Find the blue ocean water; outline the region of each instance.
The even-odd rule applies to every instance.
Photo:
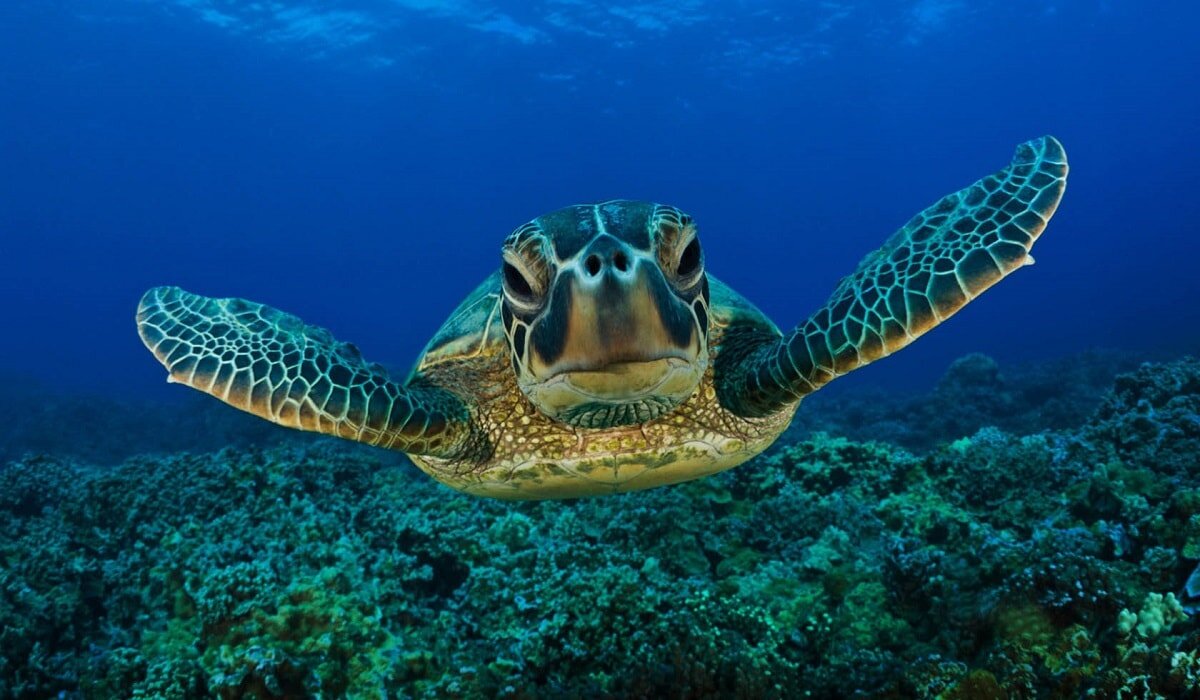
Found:
[[[620,197],[671,202],[697,217],[710,271],[753,300],[784,328],[803,319],[856,263],[920,208],[1006,164],[1016,143],[1050,132],[1065,143],[1073,166],[1065,202],[1037,250],[1038,261],[906,352],[862,373],[862,382],[929,384],[953,358],[975,350],[1009,361],[1059,356],[1096,346],[1172,353],[1196,347],[1200,327],[1194,259],[1200,171],[1198,10],[1186,4],[1079,0],[1052,2],[599,2],[555,0],[527,3],[378,1],[250,3],[198,0],[86,3],[15,0],[0,8],[0,292],[8,301],[0,359],[6,369],[59,387],[133,396],[175,397],[135,335],[131,316],[141,291],[158,283],[272,303],[357,342],[369,358],[405,367],[462,297],[499,264],[499,243],[517,224],[564,205]]]

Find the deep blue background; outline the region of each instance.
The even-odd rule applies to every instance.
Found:
[[[0,5],[0,289],[4,302],[0,365],[56,384],[133,395],[169,395],[162,370],[140,346],[131,317],[143,289],[166,282],[211,295],[235,295],[275,304],[360,344],[368,358],[406,367],[454,305],[498,263],[498,244],[516,224],[565,204],[619,197],[670,201],[697,216],[711,270],[789,327],[822,302],[836,281],[918,209],[1006,164],[1016,143],[1049,132],[1064,141],[1073,164],[1066,200],[1036,252],[1038,266],[1020,272],[902,355],[856,376],[871,383],[928,382],[954,357],[977,349],[1011,361],[1056,356],[1095,346],[1189,352],[1200,339],[1197,268],[1200,160],[1200,10],[1179,2],[844,2],[672,3],[388,1],[286,3],[271,11],[219,0],[68,2],[10,0]]]

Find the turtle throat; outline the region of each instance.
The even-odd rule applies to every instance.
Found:
[[[677,404],[663,397],[651,396],[637,401],[625,403],[586,402],[569,408],[559,415],[559,420],[578,427],[595,429],[617,427],[643,423],[657,418],[671,411]]]

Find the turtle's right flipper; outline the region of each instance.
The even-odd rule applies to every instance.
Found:
[[[1055,211],[1065,188],[1068,165],[1061,143],[1049,136],[1019,145],[1010,166],[944,198],[914,217],[880,248],[863,259],[854,273],[842,279],[826,304],[788,335],[716,361],[718,392],[724,404],[741,415],[762,416],[794,402],[841,375],[901,349],[946,319],[1011,272],[1033,261],[1028,252]]]
[[[160,287],[149,290],[138,305],[137,324],[141,339],[170,373],[169,381],[181,383],[214,396],[228,404],[284,426],[321,433],[415,454],[457,457],[467,448],[470,420],[463,400],[438,387],[419,385],[419,380],[403,385],[391,379],[383,366],[366,362],[354,345],[336,341],[327,330],[304,324],[299,318],[264,305],[239,299],[214,299],[190,293],[176,287]]]

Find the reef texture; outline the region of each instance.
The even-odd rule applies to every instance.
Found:
[[[908,422],[878,407],[866,408],[918,450],[818,433],[782,444],[752,463],[710,479],[623,496],[573,501],[506,503],[457,495],[387,454],[322,438],[205,453],[130,457],[117,467],[87,466],[79,456],[25,455],[0,468],[0,697],[462,697],[1161,698],[1200,697],[1200,631],[1184,586],[1200,557],[1200,360],[1142,366],[1117,378],[1106,396],[1079,390],[1089,358],[1056,375],[1064,389],[1050,396],[995,383],[991,361],[974,356],[958,363],[937,390],[946,394],[940,413],[914,408]],[[974,397],[998,392],[1006,397],[1000,427],[975,428]],[[1092,416],[1065,426],[1086,402]],[[1040,409],[1050,429],[1030,430]]]

